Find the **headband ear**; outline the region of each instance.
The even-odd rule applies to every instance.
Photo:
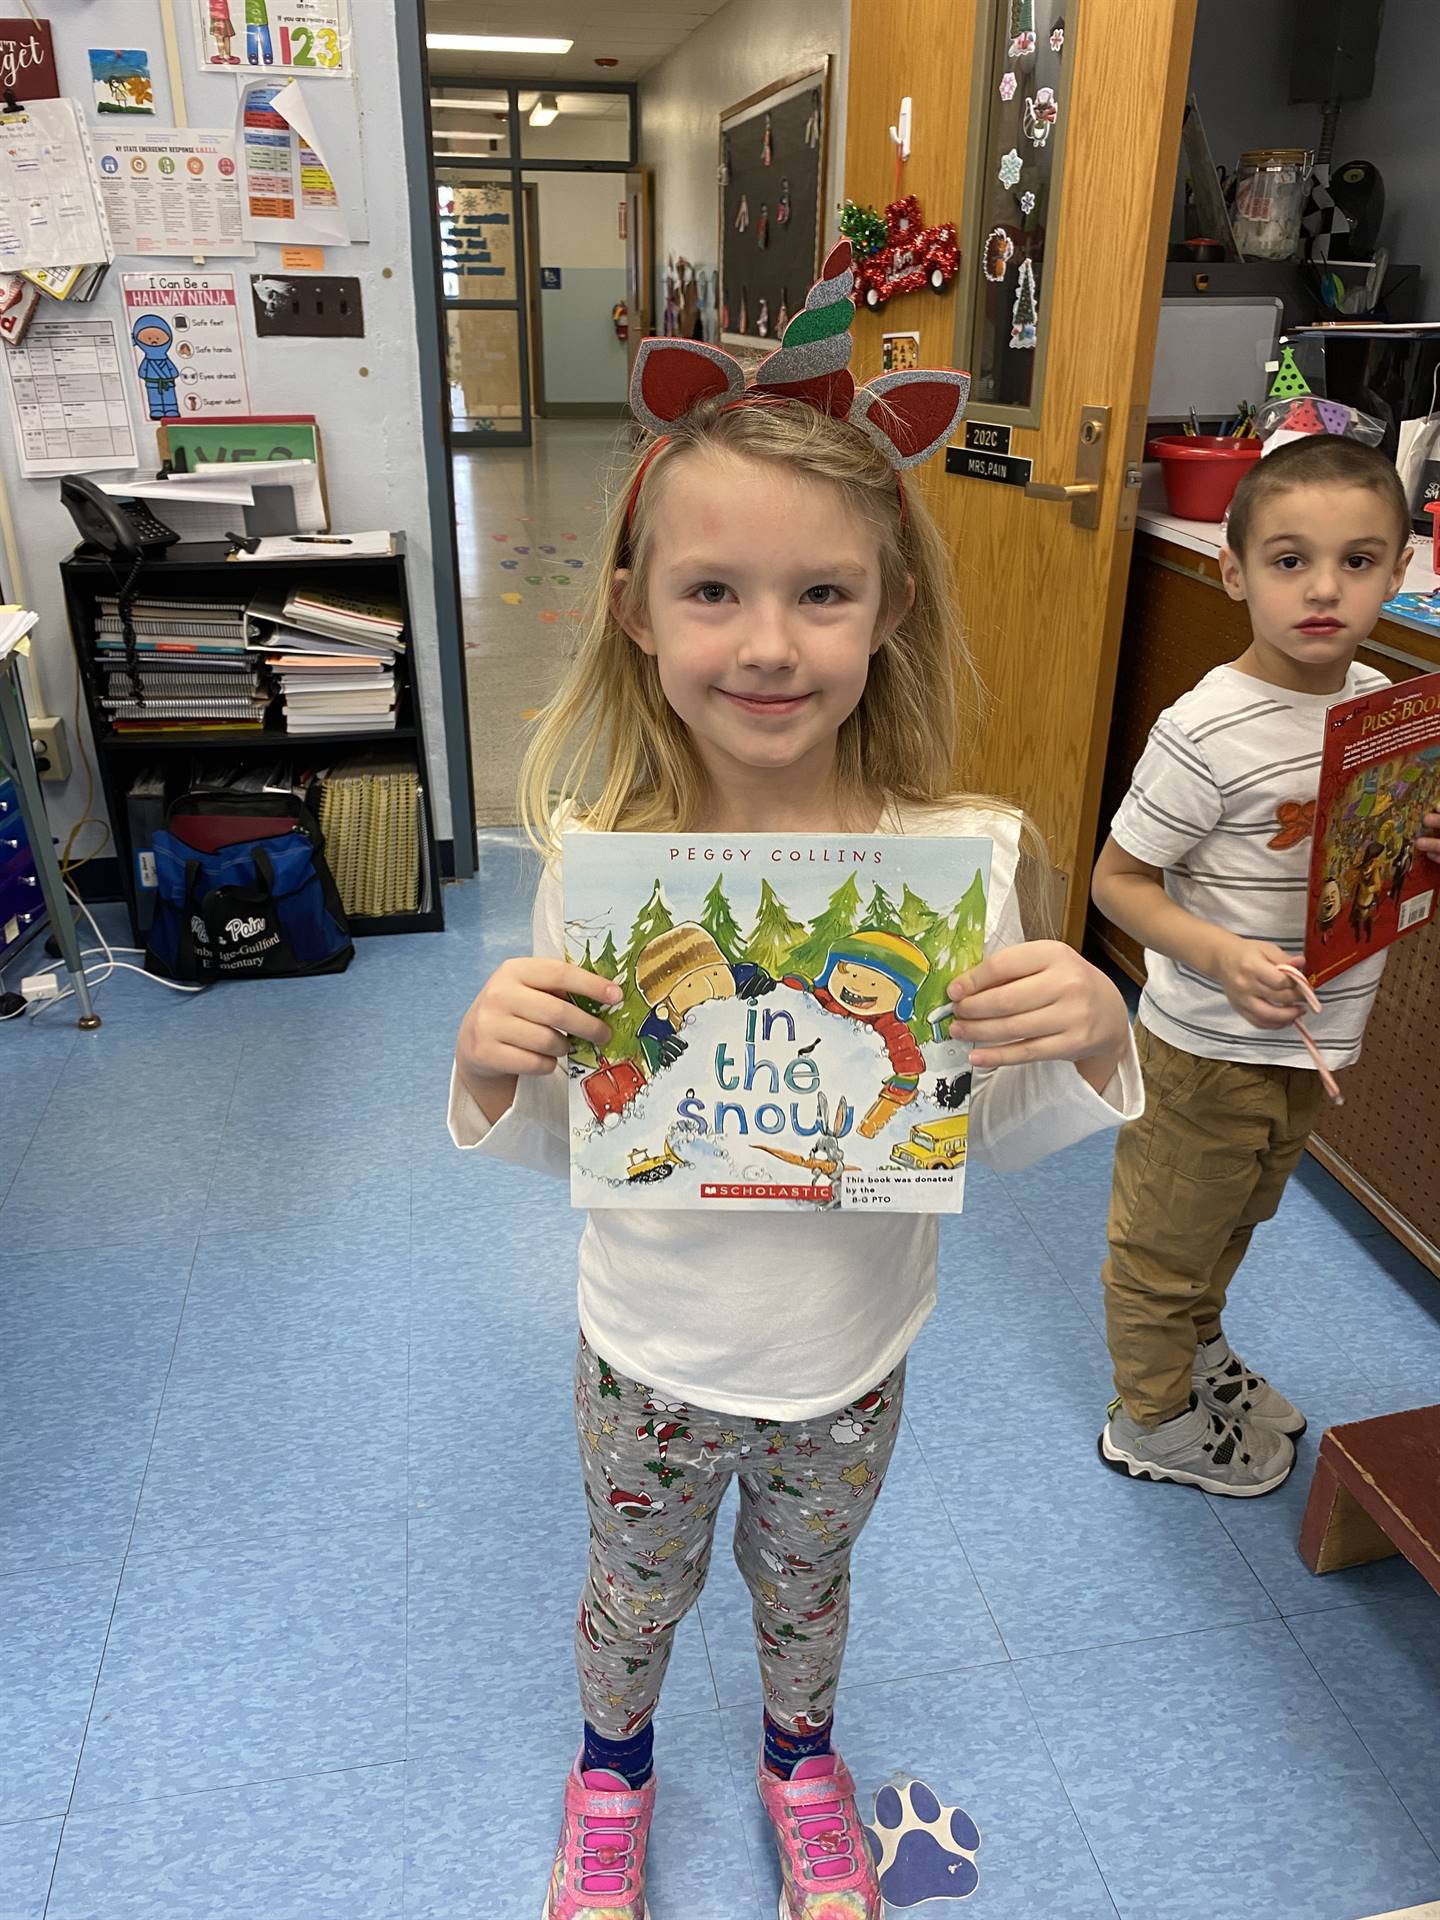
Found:
[[[637,419],[654,433],[664,434],[668,427],[701,400],[723,396],[737,400],[744,389],[744,370],[731,355],[705,343],[674,338],[650,337],[641,341],[632,374],[629,397],[631,409]]]
[[[969,374],[940,369],[913,369],[880,376],[859,389],[848,415],[849,421],[867,434],[896,469],[905,469],[924,461],[947,442],[964,413],[971,384]]]

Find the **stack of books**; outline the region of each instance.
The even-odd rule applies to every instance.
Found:
[[[99,599],[94,653],[102,686],[101,703],[118,733],[197,731],[216,733],[253,733],[262,729],[272,696],[259,663],[247,651],[244,603],[173,600],[136,600],[130,615],[135,637],[135,663],[128,658],[117,600]]]
[[[381,917],[418,912],[429,906],[423,866],[423,798],[415,763],[364,757],[332,767],[323,779],[318,818],[325,837],[327,859],[348,917]]]
[[[294,735],[317,735],[393,731],[396,724],[395,660],[404,643],[403,624],[397,607],[358,602],[338,595],[298,590],[281,602],[256,600],[249,608],[249,646],[277,685],[283,705],[285,729]]]

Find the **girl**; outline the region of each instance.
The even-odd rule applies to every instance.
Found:
[[[1120,993],[1065,945],[1024,941],[1014,889],[1021,820],[1004,806],[950,794],[961,699],[975,706],[973,682],[949,596],[941,537],[920,500],[904,492],[899,471],[937,449],[962,411],[968,383],[960,374],[907,371],[856,392],[847,368],[853,279],[844,244],[750,389],[730,357],[694,342],[647,340],[637,356],[631,405],[658,436],[637,461],[608,524],[596,597],[570,677],[544,716],[522,774],[522,815],[546,862],[535,902],[533,955],[503,962],[465,1015],[458,1038],[449,1117],[456,1145],[563,1174],[569,1161],[565,1056],[570,1035],[605,1046],[610,1031],[571,997],[613,1006],[621,988],[564,961],[558,829],[985,834],[994,841],[985,959],[950,987],[955,1035],[974,1042],[970,1150],[999,1168],[1014,1168],[1139,1112],[1138,1075]],[[830,1744],[832,1708],[846,1634],[850,1552],[879,1491],[900,1423],[905,1353],[934,1304],[938,1229],[934,1216],[596,1211],[581,1239],[576,1414],[591,1530],[589,1575],[576,1624],[584,1744],[565,1784],[564,1815],[543,1920],[645,1920],[645,1853],[655,1797],[651,1722],[676,1627],[703,1587],[719,1502],[731,1476],[741,1484],[734,1552],[751,1593],[765,1704],[757,1785],[780,1851],[782,1920],[879,1920],[883,1907],[857,1815],[853,1779]]]

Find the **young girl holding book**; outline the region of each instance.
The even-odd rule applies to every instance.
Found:
[[[632,383],[632,407],[652,433],[610,515],[590,619],[568,679],[542,719],[522,775],[524,821],[546,858],[534,909],[532,954],[502,963],[466,1014],[458,1037],[449,1122],[456,1145],[563,1175],[568,1165],[566,1050],[572,1035],[604,1047],[609,1029],[574,1000],[614,1006],[622,989],[564,959],[559,830],[986,835],[994,842],[984,960],[949,986],[956,1036],[973,1043],[969,1150],[998,1169],[1016,1168],[1139,1112],[1137,1070],[1120,993],[1064,944],[1024,940],[1015,889],[1022,820],[1001,803],[952,793],[962,707],[977,704],[937,528],[902,472],[944,445],[965,405],[966,376],[925,370],[885,376],[857,393],[848,368],[853,275],[844,243],[751,386],[730,356],[690,341],[643,342]],[[612,1210],[592,1212],[580,1248],[576,1421],[590,1520],[590,1568],[576,1623],[584,1741],[569,1775],[544,1920],[645,1920],[645,1853],[655,1798],[651,1721],[676,1628],[704,1583],[719,1502],[731,1476],[741,1484],[734,1552],[751,1593],[765,1705],[756,1783],[780,1850],[782,1920],[877,1920],[884,1909],[858,1821],[853,1780],[831,1744],[832,1711],[847,1627],[850,1552],[880,1490],[900,1422],[905,1354],[935,1303],[938,1221],[928,1215]],[[664,1490],[644,1468],[663,1436]]]

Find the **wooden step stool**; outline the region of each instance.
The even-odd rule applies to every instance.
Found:
[[[1440,1589],[1440,1404],[1332,1427],[1324,1431],[1298,1543],[1300,1556],[1316,1575],[1402,1553],[1438,1593]]]

